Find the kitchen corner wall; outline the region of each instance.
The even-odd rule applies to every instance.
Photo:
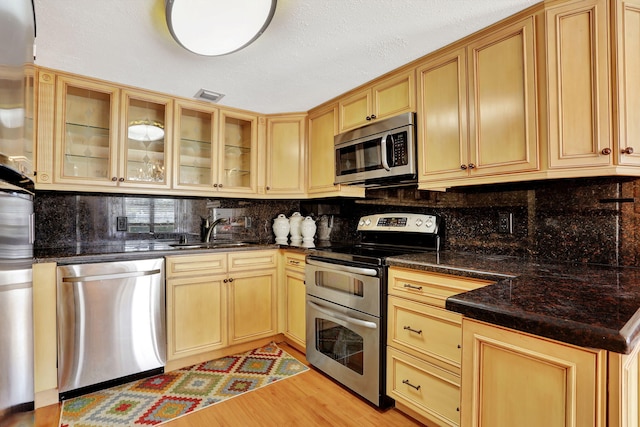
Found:
[[[357,219],[362,215],[381,212],[415,212],[440,214],[444,219],[446,227],[445,250],[466,251],[491,254],[506,254],[545,260],[585,262],[613,265],[640,266],[640,181],[615,178],[595,179],[545,181],[512,185],[471,187],[441,193],[420,191],[411,188],[367,190],[366,199],[292,200],[252,200],[176,198],[176,232],[189,234],[192,239],[198,239],[200,221],[213,207],[243,209],[245,215],[251,218],[251,227],[241,231],[240,239],[272,243],[274,238],[271,228],[272,221],[280,212],[288,216],[296,211],[316,216],[325,214],[333,218],[332,241],[353,241],[356,237]],[[131,239],[131,235],[116,230],[116,218],[124,215],[125,198],[138,196],[98,194],[75,194],[52,192],[38,192],[35,201],[36,223],[36,248],[67,247],[79,244],[101,244]],[[514,217],[512,234],[498,234],[498,217],[500,213],[511,213]],[[154,237],[143,234],[132,238],[147,239]]]

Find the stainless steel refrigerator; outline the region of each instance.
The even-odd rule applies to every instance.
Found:
[[[35,27],[34,7],[31,0],[1,0],[0,5],[0,425],[25,425],[24,414],[31,414],[34,406],[34,361],[32,268],[33,254],[33,182],[22,171],[15,159],[20,156],[22,162],[30,160],[24,157],[25,146],[34,145],[27,130],[33,116],[27,111],[32,102],[27,102],[25,78],[26,65],[33,62]],[[33,149],[26,151],[32,154]]]

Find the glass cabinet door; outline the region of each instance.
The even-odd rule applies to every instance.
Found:
[[[82,183],[89,182],[100,185],[114,185],[111,179],[115,171],[115,156],[118,100],[117,95],[117,88],[78,79],[60,77],[57,82],[58,104],[56,108],[57,126],[57,153],[56,182]]]
[[[217,109],[208,110],[187,104],[176,104],[176,128],[175,148],[176,168],[174,173],[175,181],[174,186],[178,188],[196,187],[201,190],[203,186],[211,188],[214,180],[213,175],[214,146],[217,127]]]
[[[123,93],[123,103],[125,107],[124,122],[122,139],[123,145],[120,163],[120,173],[117,179],[123,185],[130,183],[136,185],[142,184],[157,187],[168,187],[170,182],[167,175],[170,170],[171,160],[171,153],[168,146],[170,131],[170,123],[167,119],[171,113],[171,98],[160,97],[149,94],[128,91]]]
[[[220,139],[221,145],[219,152],[220,162],[218,182],[213,185],[223,191],[246,192],[256,192],[257,132],[257,116],[227,111],[221,111],[220,117],[221,129],[221,135]]]

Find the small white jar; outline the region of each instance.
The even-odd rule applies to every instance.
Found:
[[[287,244],[287,238],[290,228],[289,221],[284,214],[279,214],[273,221],[273,225],[272,227],[274,234],[276,237],[275,242],[278,244]]]
[[[317,227],[315,222],[311,216],[307,216],[302,222],[301,227],[302,240],[304,245],[306,246],[313,243],[313,242]]]
[[[294,212],[289,219],[290,228],[289,232],[291,237],[291,242],[299,242],[302,240],[301,229],[301,224],[304,218],[299,212]]]

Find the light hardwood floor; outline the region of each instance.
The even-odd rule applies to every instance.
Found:
[[[244,426],[353,426],[363,427],[394,426],[418,426],[423,425],[393,408],[382,412],[316,370],[312,368],[306,372],[201,410],[162,425],[168,427],[212,427],[223,426],[227,427]],[[60,405],[52,405],[36,410],[36,427],[58,427]],[[304,355],[292,347],[281,342],[280,347],[306,364]]]

